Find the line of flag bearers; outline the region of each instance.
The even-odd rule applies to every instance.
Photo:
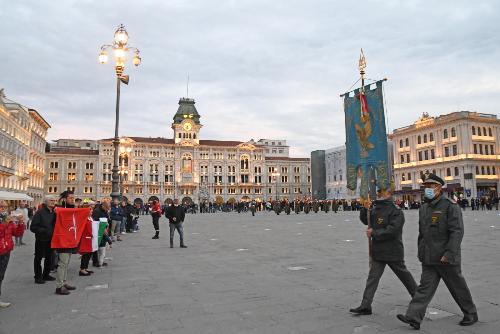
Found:
[[[365,233],[371,242],[370,251],[370,269],[360,307],[350,309],[351,313],[358,315],[368,315],[372,314],[371,304],[380,279],[386,265],[390,267],[406,288],[411,297],[406,313],[396,315],[399,320],[418,330],[423,319],[427,308],[432,299],[441,279],[442,279],[464,315],[459,324],[463,326],[470,326],[478,321],[478,314],[469,289],[461,271],[461,243],[464,233],[464,228],[461,210],[458,204],[442,194],[443,179],[433,174],[429,174],[423,179],[425,201],[419,211],[418,258],[422,264],[422,274],[418,287],[404,263],[404,251],[402,239],[404,220],[403,212],[391,201],[391,189],[382,189],[378,191],[377,200],[371,203],[368,199],[360,213],[360,219],[366,226],[371,221]]]

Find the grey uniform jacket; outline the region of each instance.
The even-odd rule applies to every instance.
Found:
[[[373,230],[372,235],[372,258],[377,261],[386,262],[398,262],[404,260],[404,248],[402,238],[403,225],[405,221],[403,213],[400,208],[396,206],[392,200],[375,200],[373,208],[370,212],[371,226]],[[360,211],[360,219],[363,224],[367,225],[367,210],[363,207]]]
[[[424,203],[419,210],[419,226],[418,249],[418,259],[425,265],[442,265],[440,261],[441,257],[445,256],[448,258],[450,265],[459,265],[461,262],[461,252],[460,248],[464,230],[461,208],[453,201],[441,195],[439,197],[429,202]]]

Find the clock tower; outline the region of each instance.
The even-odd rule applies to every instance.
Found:
[[[200,116],[196,109],[194,99],[186,98],[181,98],[179,101],[179,106],[177,111],[173,119],[172,128],[174,131],[174,140],[176,144],[184,144],[188,145],[199,144],[199,132],[202,126],[199,120]]]

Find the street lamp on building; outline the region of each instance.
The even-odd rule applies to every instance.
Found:
[[[105,64],[108,60],[108,53],[113,52],[114,54],[116,79],[117,85],[116,105],[115,116],[115,133],[113,141],[114,151],[114,156],[112,172],[112,190],[111,195],[112,199],[118,198],[120,197],[119,174],[119,145],[120,143],[118,134],[119,124],[120,85],[121,83],[128,84],[129,80],[129,76],[123,74],[129,52],[133,52],[134,54],[132,62],[137,67],[141,62],[138,49],[134,47],[128,46],[128,34],[122,23],[115,32],[114,36],[114,40],[112,44],[106,44],[101,46],[101,51],[98,58],[101,64]]]

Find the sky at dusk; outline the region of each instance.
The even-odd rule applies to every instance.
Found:
[[[241,140],[268,138],[286,139],[291,147],[291,156],[309,156],[311,150],[324,149],[344,144],[345,139],[343,105],[339,95],[349,89],[358,78],[357,60],[362,47],[367,60],[367,77],[373,79],[388,78],[385,89],[389,130],[413,123],[424,111],[433,116],[461,110],[499,114],[500,96],[500,25],[498,21],[500,1],[389,1],[286,0],[262,1],[258,0],[108,1],[72,0],[4,1],[0,7],[0,39],[2,43],[0,85],[9,99],[38,110],[51,125],[48,139],[67,138],[101,139],[114,136],[115,78],[112,64],[100,65],[97,59],[101,44],[111,44],[115,28],[123,22],[130,36],[129,43],[141,50],[142,64],[136,69],[129,61],[125,73],[130,75],[130,85],[122,87],[120,135],[162,137],[172,138],[171,123],[180,97],[185,97],[188,73],[190,78],[189,97],[194,98],[203,126],[200,139]]]

